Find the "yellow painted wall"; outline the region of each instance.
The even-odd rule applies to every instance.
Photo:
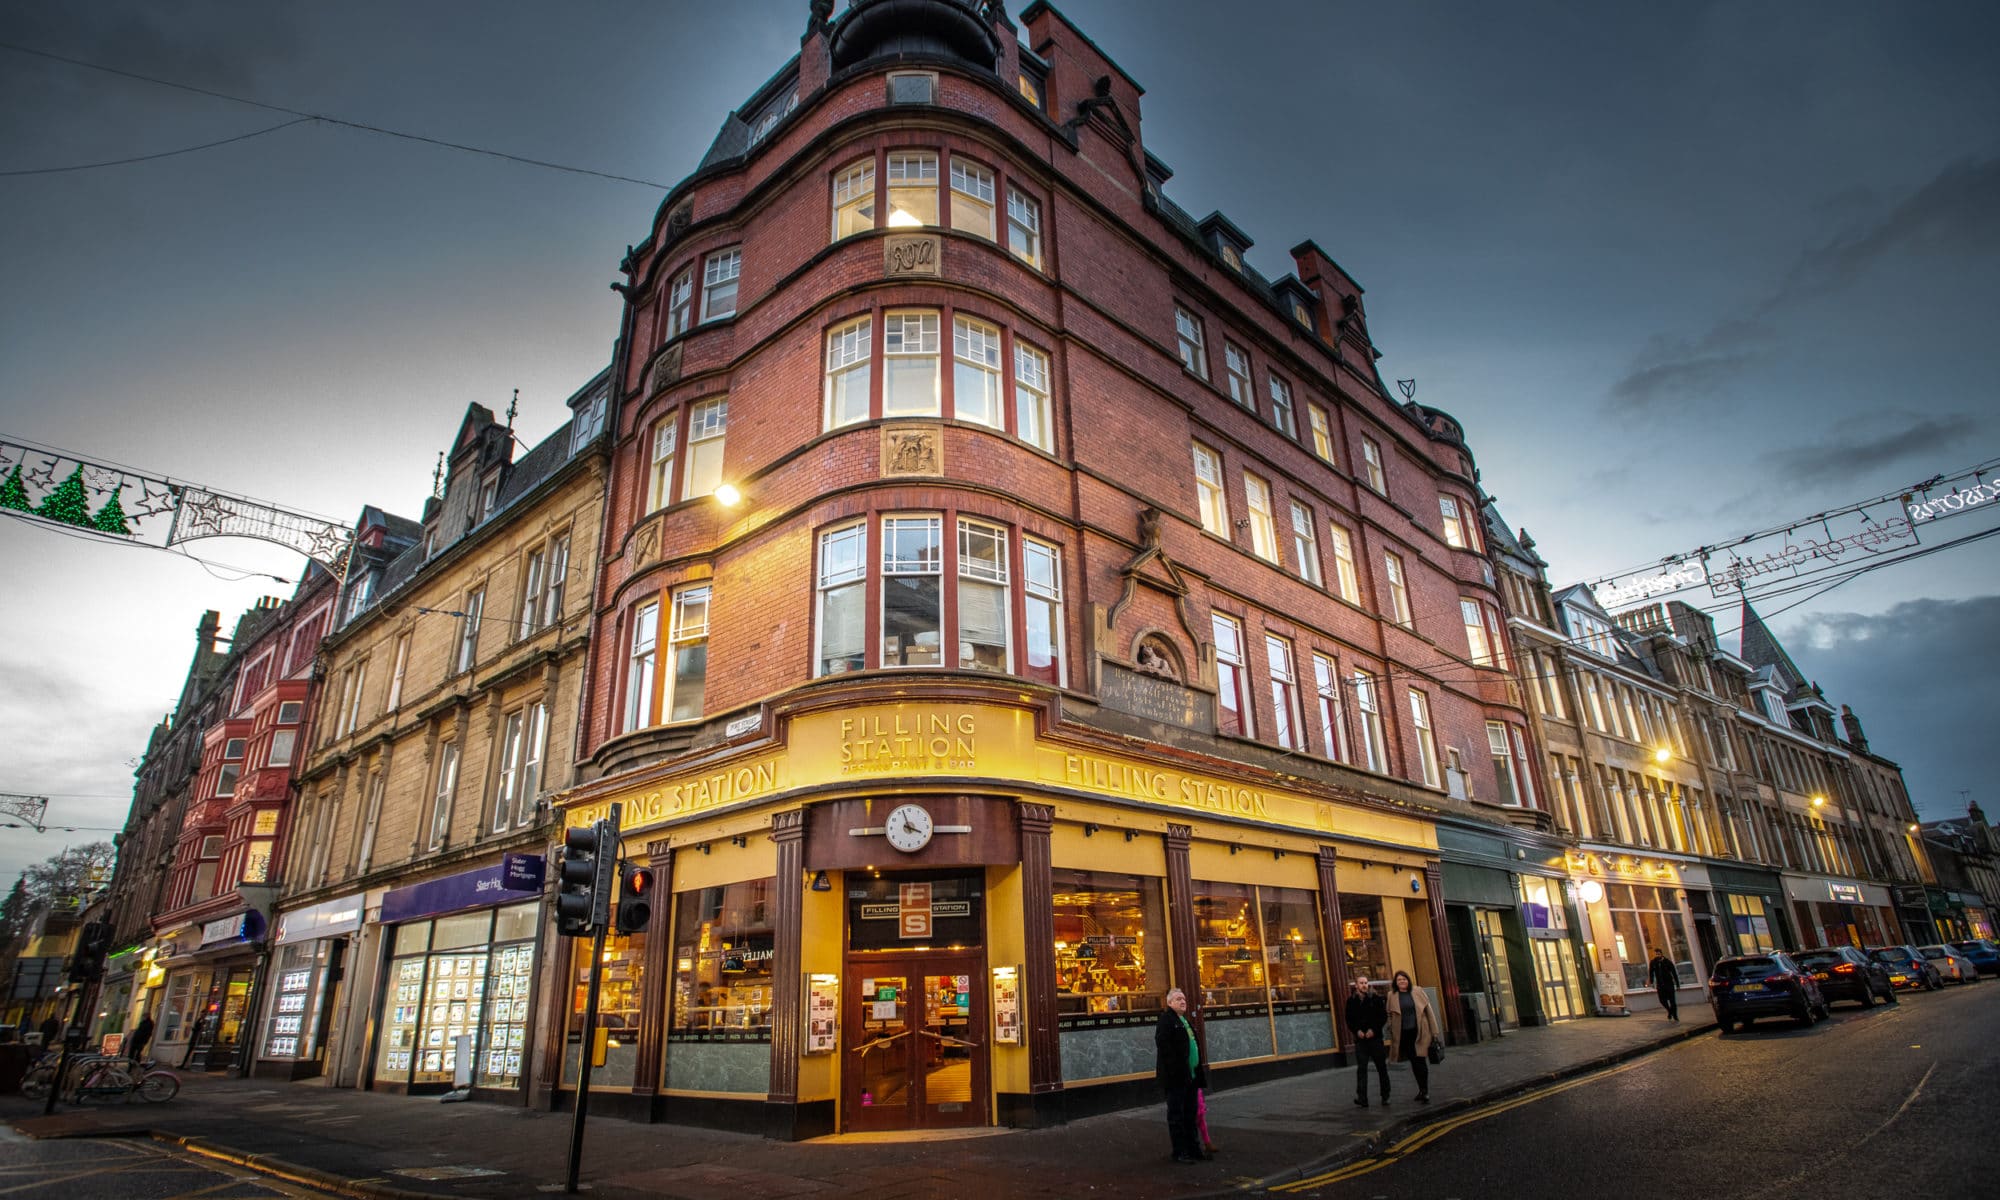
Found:
[[[1282,859],[1274,858],[1272,851],[1260,846],[1245,846],[1239,853],[1231,854],[1229,845],[1210,842],[1195,842],[1189,849],[1189,866],[1191,879],[1256,885],[1275,886],[1317,890],[1316,861],[1306,854],[1288,854]]]
[[[993,1026],[991,974],[992,967],[1019,966],[1026,962],[1022,870],[1017,866],[992,866],[987,868],[986,895],[986,923],[988,978],[974,983],[987,989],[986,1031],[973,1035],[991,1046],[990,1071],[993,1091],[1023,1094],[1029,1091],[1030,1081],[1025,1018],[1021,1026],[1023,1042],[1012,1047],[993,1043]]]
[[[844,904],[843,872],[829,872],[830,889],[822,892],[811,891],[809,874],[802,901],[801,967],[806,978],[801,995],[801,1021],[805,1019],[811,975],[824,974],[841,979],[844,963]],[[799,1065],[798,1096],[801,1102],[837,1099],[840,1084],[839,1069],[841,1056],[839,1052],[803,1055]],[[838,1011],[844,1019],[849,998],[842,995]],[[799,1044],[805,1045],[803,1032]]]
[[[676,852],[673,889],[676,893],[773,876],[776,870],[777,847],[767,836],[754,834],[745,836],[746,845],[740,847],[725,839],[707,843],[708,853],[683,847]]]
[[[1058,868],[1082,869],[1157,877],[1165,876],[1165,849],[1159,833],[1143,833],[1127,842],[1121,829],[1101,826],[1096,833],[1086,836],[1082,824],[1058,823],[1051,832],[1052,865]]]

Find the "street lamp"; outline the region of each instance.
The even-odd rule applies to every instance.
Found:
[[[1671,750],[1664,745],[1657,748],[1654,752],[1653,756],[1656,763],[1664,765],[1670,762],[1673,756]]]
[[[714,490],[713,495],[717,502],[726,507],[733,507],[742,501],[742,495],[739,489],[733,484],[723,483]]]
[[[1811,805],[1816,808],[1823,807],[1826,803],[1826,797],[1822,795],[1815,795],[1811,797]]]

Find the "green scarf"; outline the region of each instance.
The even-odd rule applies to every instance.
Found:
[[[1198,1071],[1200,1059],[1200,1048],[1194,1036],[1190,1025],[1185,1016],[1176,1013],[1176,1017],[1180,1022],[1188,1040],[1188,1062],[1191,1075]]]

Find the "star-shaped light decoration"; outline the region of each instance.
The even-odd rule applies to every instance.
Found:
[[[199,493],[200,499],[182,505],[180,511],[180,532],[182,537],[188,537],[221,533],[224,521],[237,515],[235,510],[224,504],[220,498],[206,493]]]
[[[31,482],[36,483],[45,488],[53,488],[55,484],[55,478],[61,459],[51,458],[41,466],[33,470],[26,472],[26,478]]]
[[[97,493],[109,493],[121,487],[125,482],[123,472],[91,464],[83,464],[85,486],[90,490]]]
[[[320,527],[312,533],[306,555],[338,573],[348,545],[347,531],[336,525],[328,524]]]
[[[151,481],[141,480],[145,492],[127,511],[133,520],[148,518],[172,512],[178,502],[179,496],[175,489],[156,490]]]

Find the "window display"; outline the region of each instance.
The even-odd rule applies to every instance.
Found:
[[[274,990],[261,1056],[267,1058],[311,1058],[316,1050],[313,1040],[316,1032],[322,991],[320,981],[329,946],[327,941],[311,941],[281,946],[273,978]]]
[[[769,1040],[770,1012],[774,999],[772,965],[775,932],[772,923],[771,900],[774,880],[760,879],[684,893],[676,897],[676,952],[670,1041]]]
[[[641,1014],[647,933],[625,936],[612,932],[606,937],[598,1010],[597,1056],[593,1060],[592,1087],[631,1087],[636,1077],[636,1048]],[[570,958],[569,987],[570,1002],[564,1063],[564,1083],[575,1084],[578,1075],[589,986],[591,939],[576,939]]]
[[[1258,888],[1263,917],[1266,964],[1273,1006],[1280,1012],[1308,1011],[1328,1008],[1328,988],[1319,927],[1316,893],[1307,890],[1275,887]]]
[[[475,1084],[481,1086],[519,1088],[532,982],[537,905],[528,904],[409,923],[397,927],[388,974],[377,1046],[377,1079],[420,1086],[453,1085],[461,1036],[467,1038]]]
[[[1140,876],[1058,869],[1052,873],[1058,1013],[1065,1023],[1076,1024],[1071,1018],[1092,1014],[1140,1012],[1152,1016],[1161,1006],[1168,987],[1162,900],[1163,880]]]
[[[1379,897],[1351,894],[1342,897],[1342,948],[1346,978],[1365,977],[1372,981],[1387,981],[1391,975],[1382,914],[1382,901]]]
[[[1694,964],[1680,909],[1673,890],[1641,885],[1612,884],[1606,887],[1617,952],[1622,961],[1627,991],[1651,990],[1647,964],[1655,951],[1664,950],[1675,963],[1681,984],[1695,983]]]
[[[1255,890],[1252,886],[1196,880],[1193,886],[1201,1010],[1208,1021],[1243,1016],[1265,1016],[1267,999],[1263,932],[1256,908]]]

